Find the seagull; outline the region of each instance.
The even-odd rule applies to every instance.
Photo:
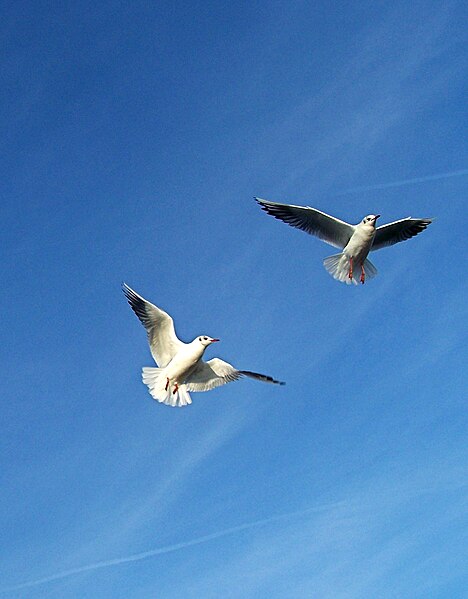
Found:
[[[142,380],[148,386],[151,396],[159,402],[175,407],[181,407],[192,403],[189,392],[207,391],[245,376],[269,383],[283,385],[285,384],[269,376],[245,370],[238,370],[230,364],[218,358],[214,358],[206,362],[201,359],[207,347],[220,340],[206,335],[197,336],[191,343],[185,343],[178,339],[171,316],[139,295],[123,282],[122,288],[129,304],[147,331],[151,353],[158,367],[143,367],[142,372]]]
[[[409,217],[377,227],[376,222],[380,215],[367,214],[357,226],[349,224],[314,208],[272,202],[255,197],[254,198],[265,212],[286,223],[315,236],[333,246],[342,249],[341,253],[330,256],[323,260],[324,266],[331,276],[339,281],[357,285],[359,281],[364,284],[366,277],[370,279],[377,275],[377,269],[367,257],[370,251],[374,251],[411,238],[426,229],[433,219],[417,219]]]

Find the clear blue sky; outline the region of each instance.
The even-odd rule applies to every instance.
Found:
[[[466,361],[466,214],[468,171],[466,128],[467,16],[462,2],[4,2],[1,16],[2,58],[0,191],[2,232],[1,363],[2,425],[0,439],[1,597],[138,599],[431,598],[460,598],[467,586],[466,555],[467,505],[465,365]],[[203,394],[193,394],[193,406],[175,410],[153,402],[140,380],[141,366],[152,365],[144,331],[119,290],[122,280],[172,314],[182,340],[204,333],[222,339],[207,354],[288,381],[284,388],[246,380]],[[322,259],[334,249],[265,215],[252,199],[254,195],[281,202],[311,205],[354,223],[369,213],[382,213],[381,224],[405,216],[438,218],[430,228],[415,239],[372,255],[379,277],[358,288],[338,284],[323,270]]]

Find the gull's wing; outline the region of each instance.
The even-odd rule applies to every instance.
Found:
[[[292,226],[300,229],[319,238],[332,246],[343,249],[347,244],[355,230],[354,226],[322,212],[314,208],[283,204],[268,201],[256,197],[255,199],[264,211],[276,218]]]
[[[371,251],[377,250],[387,246],[393,245],[411,238],[415,236],[427,228],[432,221],[432,219],[416,219],[409,217],[377,227]]]
[[[200,361],[195,370],[189,377],[185,383],[187,387],[188,391],[196,392],[207,391],[214,388],[239,379],[244,376],[257,379],[265,382],[283,385],[285,384],[276,380],[269,376],[248,371],[238,370],[228,363],[218,358],[214,358],[206,362]]]
[[[184,345],[177,337],[175,332],[173,320],[168,314],[139,295],[123,282],[122,288],[129,304],[147,331],[148,339],[152,355],[159,367],[163,368],[170,362],[173,357]]]

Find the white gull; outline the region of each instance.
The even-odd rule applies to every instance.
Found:
[[[201,359],[208,346],[220,340],[204,335],[199,336],[189,343],[185,343],[177,338],[172,317],[161,309],[146,300],[124,283],[123,290],[129,304],[147,331],[151,353],[158,367],[144,367],[142,371],[143,382],[147,385],[153,398],[162,403],[172,406],[184,406],[192,403],[189,392],[207,391],[245,376],[269,383],[284,385],[270,376],[244,370],[238,370],[230,364],[218,358],[214,358],[205,362]]]
[[[259,198],[255,198],[263,210],[276,218],[317,237],[329,244],[343,250],[342,252],[325,258],[323,262],[325,269],[337,280],[350,284],[364,283],[366,278],[373,278],[377,273],[377,269],[367,257],[370,251],[374,251],[406,240],[425,230],[433,219],[416,219],[409,217],[377,227],[376,222],[380,215],[369,215],[356,225],[349,224],[314,208],[270,202]]]

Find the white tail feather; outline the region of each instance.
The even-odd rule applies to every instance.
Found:
[[[340,253],[328,257],[323,260],[323,263],[325,268],[333,278],[349,285],[351,283],[355,285],[359,284],[361,275],[361,268],[356,264],[354,269],[352,278],[349,277],[350,263],[349,257],[344,253]],[[371,279],[376,276],[378,272],[375,266],[367,259],[364,260],[364,268],[366,279]]]
[[[366,258],[364,262],[364,267],[366,279],[371,279],[375,277],[378,273],[377,269],[370,260]]]
[[[174,387],[172,384],[168,386],[166,391],[167,379],[162,368],[148,367],[144,367],[142,370],[142,381],[148,386],[151,396],[156,400],[161,403],[175,407],[181,407],[193,403],[187,389],[185,384],[179,385],[177,391],[173,393]]]

